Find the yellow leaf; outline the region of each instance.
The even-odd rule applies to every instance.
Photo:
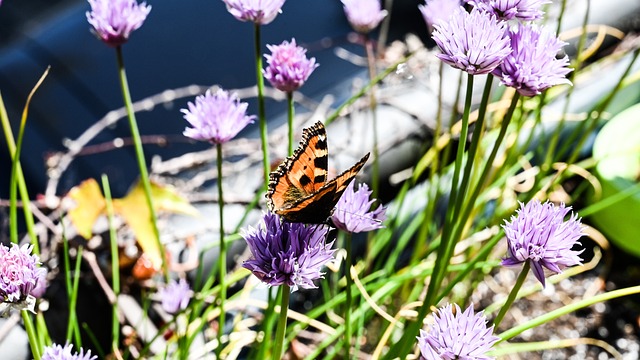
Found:
[[[95,222],[100,215],[104,212],[106,204],[98,183],[93,179],[89,179],[84,181],[70,190],[67,196],[76,202],[76,207],[72,209],[68,212],[68,216],[80,235],[86,239],[90,238],[92,234],[92,229]]]
[[[143,251],[149,258],[158,270],[161,266],[162,262],[161,255],[155,236],[147,203],[142,185],[139,181],[123,199],[114,199],[114,211],[123,218],[126,223],[131,227]],[[198,215],[197,210],[185,199],[178,194],[170,187],[152,183],[151,186],[154,207],[156,211],[166,211],[190,215]]]

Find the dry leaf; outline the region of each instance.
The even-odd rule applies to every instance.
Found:
[[[68,213],[69,218],[79,234],[86,239],[90,238],[92,234],[92,229],[95,222],[101,214],[105,212],[106,203],[96,179],[89,179],[84,181],[70,190],[68,196],[76,203],[76,207],[70,210]]]

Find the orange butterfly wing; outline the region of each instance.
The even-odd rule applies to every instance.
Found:
[[[282,216],[286,221],[306,223],[325,223],[330,216],[335,206],[345,189],[365,164],[370,154],[367,154],[352,167],[327,183],[328,152],[325,126],[321,122],[317,122],[313,127],[304,130],[301,143],[292,156],[286,159],[275,171],[271,173],[268,191],[266,195],[270,211]]]

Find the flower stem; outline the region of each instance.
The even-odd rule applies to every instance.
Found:
[[[283,348],[286,328],[287,324],[287,316],[290,293],[290,289],[288,285],[284,284],[282,286],[282,299],[281,303],[279,320],[276,332],[276,336],[275,345],[273,350],[274,360],[280,360],[282,356],[283,352]]]
[[[22,316],[24,324],[28,337],[30,346],[34,360],[41,360],[41,351],[32,318],[31,317],[27,310],[22,310]]]
[[[112,264],[112,284],[114,295],[112,306],[112,351],[117,351],[119,344],[119,336],[120,330],[119,326],[118,305],[118,297],[120,293],[120,267],[119,263],[117,239],[116,229],[114,223],[114,212],[109,182],[107,176],[103,174],[101,178],[105,199],[107,218],[108,218],[109,230],[110,245]]]
[[[456,199],[458,192],[457,187],[459,183],[459,179],[468,130],[468,124],[472,95],[473,84],[474,76],[469,74],[467,84],[467,88],[461,129],[455,164],[454,173],[451,185],[451,190],[445,217],[441,239],[441,243],[439,247],[431,278],[427,290],[426,296],[418,311],[417,319],[424,319],[431,306],[435,304],[438,295],[438,291],[443,281],[447,267],[450,261],[451,252],[454,248],[455,244],[448,244],[453,239],[452,235],[454,216],[454,208]],[[415,341],[415,337],[422,324],[422,321],[412,321],[406,327],[403,335],[400,340],[391,347],[389,354],[395,357],[399,356],[401,358],[405,357],[411,347],[409,342]]]
[[[428,288],[427,295],[424,306],[428,308],[432,305],[438,290],[443,280],[447,265],[451,254],[449,250],[454,248],[454,244],[449,243],[454,240],[451,235],[452,233],[453,222],[455,218],[455,205],[460,192],[458,188],[459,182],[468,131],[469,114],[471,105],[474,76],[469,74],[467,84],[467,89],[459,139],[450,194],[442,236],[442,243],[438,250],[438,255],[435,266],[433,276]],[[466,160],[471,162],[471,159]]]
[[[353,282],[350,274],[350,270],[352,262],[352,252],[351,248],[352,236],[350,232],[344,232],[344,244],[346,252],[345,268],[346,288],[345,320],[345,344],[346,354],[345,359],[350,359],[351,341],[352,336],[351,317],[351,312],[353,300],[352,289],[352,284]]]
[[[373,148],[372,150],[373,154],[372,179],[372,198],[378,198],[379,182],[379,155],[377,129],[377,111],[376,113],[377,103],[375,93],[375,88],[373,85],[369,91],[370,101],[370,108],[372,115]],[[365,43],[368,65],[368,69],[370,80],[373,83],[376,77],[375,58],[373,47],[373,42],[367,35],[365,38]]]
[[[116,50],[120,83],[129,122],[142,184],[149,213],[149,220],[151,223],[153,232],[159,252],[163,274],[167,282],[169,281],[169,275],[166,261],[164,248],[160,238],[157,222],[157,217],[153,203],[152,192],[141,140],[133,108],[123,59],[121,46],[117,46]]]
[[[530,262],[526,261],[522,270],[518,277],[516,282],[511,291],[505,303],[500,310],[498,314],[494,320],[494,331],[496,331],[499,325],[503,319],[506,313],[515,300],[517,295],[525,280],[530,269]]]
[[[287,92],[288,112],[288,154],[291,155],[293,154],[294,144],[294,128],[293,121],[295,113],[294,103],[293,98],[293,92],[289,91],[291,92]]]
[[[217,163],[218,181],[217,185],[218,191],[219,218],[220,240],[220,249],[218,263],[219,268],[218,270],[220,290],[219,296],[220,306],[219,329],[217,335],[218,344],[217,353],[217,358],[220,358],[220,353],[222,346],[221,337],[224,332],[225,320],[225,311],[224,307],[226,296],[226,286],[225,282],[226,272],[226,245],[224,239],[225,235],[224,231],[223,212],[224,204],[222,182],[222,144],[216,144],[217,156]]]
[[[262,58],[260,34],[261,26],[257,22],[254,26],[254,37],[255,55],[256,71],[258,100],[258,113],[263,159],[263,168],[265,180],[265,190],[268,185],[270,169],[267,129],[264,100],[264,79],[262,73]]]

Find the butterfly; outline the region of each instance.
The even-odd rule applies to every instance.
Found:
[[[302,139],[299,146],[292,155],[284,160],[269,176],[268,190],[266,196],[269,210],[279,215],[286,221],[313,224],[323,224],[327,222],[342,194],[364,165],[369,157],[369,153],[349,169],[327,183],[328,156],[327,137],[325,127],[321,122],[317,122],[311,127],[303,130]]]

